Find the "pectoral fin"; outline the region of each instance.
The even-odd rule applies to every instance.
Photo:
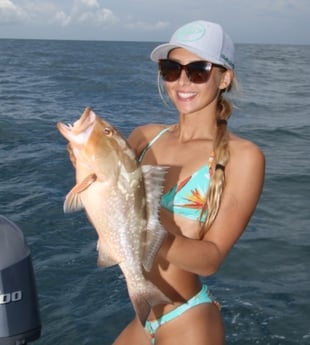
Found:
[[[82,202],[81,195],[79,195],[98,179],[97,178],[95,174],[91,174],[86,177],[82,182],[74,186],[71,190],[67,195],[64,204],[64,212],[66,213],[70,213],[75,212],[80,210],[84,207]]]

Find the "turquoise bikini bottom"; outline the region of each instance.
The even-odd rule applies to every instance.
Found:
[[[214,301],[207,286],[208,285],[203,284],[201,289],[198,293],[183,304],[177,307],[171,311],[161,316],[159,319],[151,321],[146,321],[145,330],[151,335],[152,339],[152,344],[155,344],[155,334],[159,327],[168,322],[176,318],[181,315],[188,310],[200,304],[209,303],[213,303]]]

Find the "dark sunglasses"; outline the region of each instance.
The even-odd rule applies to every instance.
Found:
[[[207,82],[210,76],[211,70],[213,65],[211,62],[203,61],[195,61],[190,63],[186,65],[181,64],[176,61],[168,59],[162,59],[158,61],[160,75],[162,76],[163,80],[169,82],[173,82],[179,79],[181,74],[182,70],[185,70],[187,77],[191,82],[196,83],[203,83]]]

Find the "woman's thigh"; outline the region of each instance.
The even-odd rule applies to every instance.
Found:
[[[113,345],[130,345],[128,344],[137,345],[150,345],[151,343],[150,338],[146,333],[140,322],[136,317],[134,320],[130,322],[113,343]]]
[[[183,314],[161,326],[157,331],[155,337],[156,341],[156,345],[189,345],[187,344],[196,345],[222,345],[225,343],[224,336],[224,327],[222,318],[218,307],[213,303],[211,304],[202,304],[194,307],[184,313]]]

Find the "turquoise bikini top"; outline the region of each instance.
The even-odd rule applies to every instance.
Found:
[[[206,200],[206,196],[210,181],[210,162],[214,156],[210,156],[208,164],[204,165],[190,176],[175,185],[161,197],[161,206],[171,212],[190,219],[205,222],[207,215],[206,211],[202,216],[201,213]],[[169,127],[160,131],[147,145],[143,150],[137,160],[141,162],[145,154],[148,150],[165,132],[169,130]]]

